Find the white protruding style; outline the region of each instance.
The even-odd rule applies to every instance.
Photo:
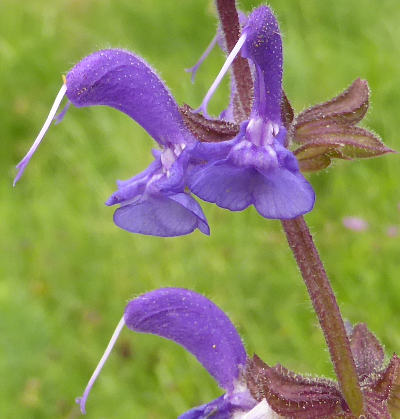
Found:
[[[200,106],[195,112],[202,112],[204,116],[208,116],[207,109],[207,105],[224,76],[228,70],[230,66],[240,51],[247,38],[247,34],[246,33],[241,36],[236,44],[228,56],[225,62],[216,78],[209,89]]]
[[[105,363],[111,352],[125,324],[124,318],[123,316],[118,324],[102,357],[98,364],[87,385],[82,396],[82,397],[76,399],[76,403],[80,404],[80,409],[82,414],[86,414],[86,407],[85,407],[87,399],[92,388]]]
[[[58,93],[54,102],[51,108],[47,118],[43,126],[33,144],[24,158],[20,161],[16,167],[18,171],[13,183],[13,187],[21,177],[25,169],[34,153],[44,137],[54,118],[67,90],[66,84],[63,85]]]

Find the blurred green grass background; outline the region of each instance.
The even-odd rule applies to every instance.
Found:
[[[127,178],[144,169],[151,160],[149,151],[154,144],[147,134],[126,116],[108,108],[71,109],[61,125],[52,127],[16,189],[11,188],[15,164],[22,158],[39,130],[61,83],[61,75],[84,56],[103,47],[123,47],[139,53],[158,70],[178,100],[197,107],[224,60],[216,49],[200,70],[194,87],[183,69],[194,64],[214,34],[216,25],[212,4],[209,0],[34,0],[26,1],[4,0],[0,2],[0,60],[1,169],[0,197],[0,417],[5,418],[76,418],[80,415],[73,398],[80,395],[122,314],[127,299],[160,286],[188,287],[207,295],[229,314],[245,340],[249,355],[256,351],[268,364],[279,362],[296,371],[333,376],[324,342],[298,272],[278,222],[264,220],[252,209],[233,214],[208,204],[203,205],[213,233],[208,238],[197,232],[187,237],[164,239],[133,235],[118,229],[112,222],[113,209],[102,204],[115,189],[115,180]],[[400,349],[399,315],[400,311],[399,237],[387,237],[387,227],[400,224],[399,156],[391,155],[377,159],[351,163],[341,162],[319,175],[309,176],[318,196],[315,210],[307,216],[345,317],[353,322],[365,321],[386,346],[388,354]],[[339,93],[358,76],[368,79],[372,92],[372,105],[365,124],[382,136],[389,147],[400,149],[399,131],[400,11],[398,0],[339,0],[332,2],[313,0],[270,0],[279,18],[284,36],[285,60],[284,86],[297,111]],[[175,418],[184,411],[222,393],[194,358],[172,342],[124,331],[89,399],[87,418]],[[350,215],[365,217],[371,228],[362,234],[349,231],[342,226],[342,217]],[[227,103],[228,84],[225,80],[210,108],[217,114]],[[241,1],[243,10],[251,10],[259,1]]]

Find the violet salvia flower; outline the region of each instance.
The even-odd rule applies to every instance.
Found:
[[[207,104],[220,81],[235,57],[240,52],[253,63],[255,68],[253,109],[249,120],[242,122],[238,135],[228,143],[199,144],[197,148],[199,162],[209,155],[208,164],[199,166],[191,172],[190,189],[203,200],[215,203],[219,206],[235,211],[240,211],[253,204],[261,215],[267,218],[290,219],[311,211],[314,205],[315,197],[313,189],[300,172],[296,158],[287,148],[287,133],[281,117],[282,85],[282,43],[278,24],[271,10],[266,5],[258,8],[249,16],[242,35],[207,94],[199,110],[207,117]]]
[[[153,151],[155,160],[146,170],[128,180],[117,182],[118,190],[107,200],[106,205],[120,204],[114,215],[114,221],[120,227],[131,232],[160,236],[176,236],[190,233],[197,228],[209,235],[209,227],[200,206],[191,196],[191,192],[205,200],[234,211],[242,210],[253,203],[263,217],[286,219],[295,217],[311,210],[314,203],[314,192],[299,170],[296,159],[286,147],[286,130],[280,116],[282,65],[281,39],[277,22],[268,7],[261,7],[253,12],[245,25],[242,36],[230,54],[219,75],[207,94],[201,109],[206,116],[206,106],[215,89],[239,51],[255,65],[255,95],[252,114],[249,120],[242,122],[240,131],[232,121],[238,118],[234,111],[236,89],[233,81],[230,107],[224,113],[223,129],[229,128],[225,139],[235,138],[220,144],[200,144],[187,122],[184,111],[180,109],[164,84],[147,63],[130,52],[115,49],[99,51],[83,59],[67,75],[43,128],[28,153],[18,166],[19,171],[14,182],[18,181],[49,127],[64,96],[68,97],[70,103],[77,107],[100,105],[110,106],[127,114],[147,130],[162,149]],[[65,109],[56,119],[58,123],[65,115]]]
[[[277,417],[266,402],[257,403],[250,394],[245,382],[245,375],[247,356],[241,339],[232,323],[222,310],[209,300],[201,295],[189,290],[176,288],[163,288],[145,294],[129,302],[112,338],[82,397],[77,400],[83,414],[89,393],[124,325],[135,332],[150,333],[175,341],[194,355],[227,393],[211,402],[195,408],[181,415],[179,419],[199,419],[211,417],[217,419],[243,418],[250,419],[265,419]]]
[[[131,232],[160,236],[176,236],[190,233],[198,227],[204,234],[209,234],[209,227],[200,206],[185,189],[185,173],[191,151],[196,144],[196,140],[185,126],[177,104],[164,84],[149,65],[136,55],[124,50],[111,49],[97,52],[86,57],[69,72],[46,122],[33,146],[18,166],[19,171],[13,183],[17,182],[48,128],[65,93],[72,105],[79,107],[84,107],[96,105],[106,105],[117,109],[127,114],[137,122],[151,135],[162,149],[153,152],[155,160],[145,171],[126,181],[118,181],[118,190],[106,201],[107,205],[120,204],[114,215],[114,221],[120,227]]]

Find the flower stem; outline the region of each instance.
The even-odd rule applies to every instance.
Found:
[[[303,217],[299,217],[289,220],[281,220],[290,247],[294,255],[308,290],[312,303],[317,315],[326,340],[337,377],[344,397],[352,413],[358,418],[363,412],[363,398],[354,361],[342,317],[332,288],[307,225]]]
[[[334,367],[342,393],[352,413],[357,417],[363,414],[364,408],[363,398],[353,357],[341,314],[333,291],[307,225],[303,217],[299,217],[289,220],[281,220],[289,245],[292,250],[303,277],[326,340]],[[236,84],[239,104],[235,103],[235,118],[239,117],[239,122],[247,119],[250,114],[252,101],[252,88],[253,84],[249,66],[246,60],[238,56],[233,63],[233,75]],[[235,0],[215,0],[228,52],[232,50],[240,36],[240,27]]]
[[[234,111],[235,119],[239,122],[246,120],[250,116],[252,100],[252,93],[253,83],[249,65],[247,60],[238,55],[233,62],[232,66],[233,74],[237,91],[237,97],[234,98]],[[216,0],[216,5],[218,12],[222,30],[228,54],[232,51],[240,36],[241,31],[238,14],[236,8],[235,0]]]

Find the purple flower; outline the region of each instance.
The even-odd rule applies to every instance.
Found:
[[[243,33],[207,94],[201,108],[207,117],[206,106],[217,86],[239,52],[254,65],[254,100],[251,116],[239,126],[233,122],[238,118],[234,111],[236,85],[233,79],[230,107],[221,114],[224,120],[208,122],[223,128],[224,142],[216,144],[199,142],[203,139],[191,130],[184,108],[179,108],[169,91],[150,66],[140,58],[128,51],[113,49],[100,51],[86,57],[69,72],[44,125],[33,145],[22,161],[17,166],[19,170],[14,182],[18,181],[49,127],[64,96],[76,107],[100,105],[110,106],[127,114],[143,127],[154,139],[161,149],[153,151],[154,161],[146,170],[128,180],[117,182],[118,190],[107,200],[106,205],[121,205],[114,213],[114,221],[120,227],[130,232],[160,236],[176,236],[191,233],[197,228],[205,234],[209,234],[209,226],[200,206],[191,195],[191,191],[202,199],[234,211],[242,210],[253,204],[261,215],[267,218],[288,219],[306,213],[312,209],[315,197],[312,188],[299,171],[297,160],[287,148],[286,130],[281,118],[282,80],[282,47],[278,24],[270,9],[264,6],[255,10],[248,18],[242,17]],[[66,109],[55,120],[59,123],[65,114]],[[207,127],[206,136],[211,132]]]
[[[214,378],[221,388],[225,389],[225,394],[213,401],[195,408],[181,415],[179,419],[198,419],[211,417],[217,419],[242,418],[251,419],[275,417],[268,404],[264,401],[258,405],[247,389],[245,378],[245,372],[247,357],[242,341],[235,328],[225,313],[209,300],[201,295],[189,290],[176,288],[162,288],[143,295],[129,302],[122,318],[99,364],[89,382],[82,397],[77,400],[83,414],[89,393],[124,325],[135,332],[148,333],[154,334],[176,342],[193,354]]]
[[[189,185],[192,192],[204,200],[215,203],[219,206],[234,211],[240,211],[253,204],[261,215],[267,218],[289,219],[308,212],[313,208],[315,196],[312,188],[300,172],[296,158],[287,148],[287,133],[281,118],[282,82],[282,43],[278,24],[271,10],[265,5],[255,10],[249,17],[241,37],[229,56],[223,68],[207,94],[199,110],[208,117],[206,109],[208,102],[227,69],[239,51],[254,64],[255,72],[253,109],[249,120],[242,122],[239,134],[229,144],[224,143],[200,144],[192,155],[198,152],[199,162],[208,155],[212,156],[205,165],[199,165],[192,170]]]
[[[126,181],[118,181],[118,190],[107,200],[107,205],[120,204],[114,215],[114,221],[120,227],[131,232],[160,236],[176,236],[190,233],[198,227],[204,234],[209,234],[209,227],[200,206],[185,189],[185,173],[190,153],[197,141],[185,126],[177,104],[164,84],[146,62],[129,52],[115,49],[100,51],[86,57],[69,72],[46,122],[33,146],[24,159],[18,164],[19,171],[15,180],[17,182],[48,128],[64,95],[77,107],[104,105],[115,108],[127,114],[142,126],[155,140],[162,149],[153,151],[155,160],[145,171]]]

